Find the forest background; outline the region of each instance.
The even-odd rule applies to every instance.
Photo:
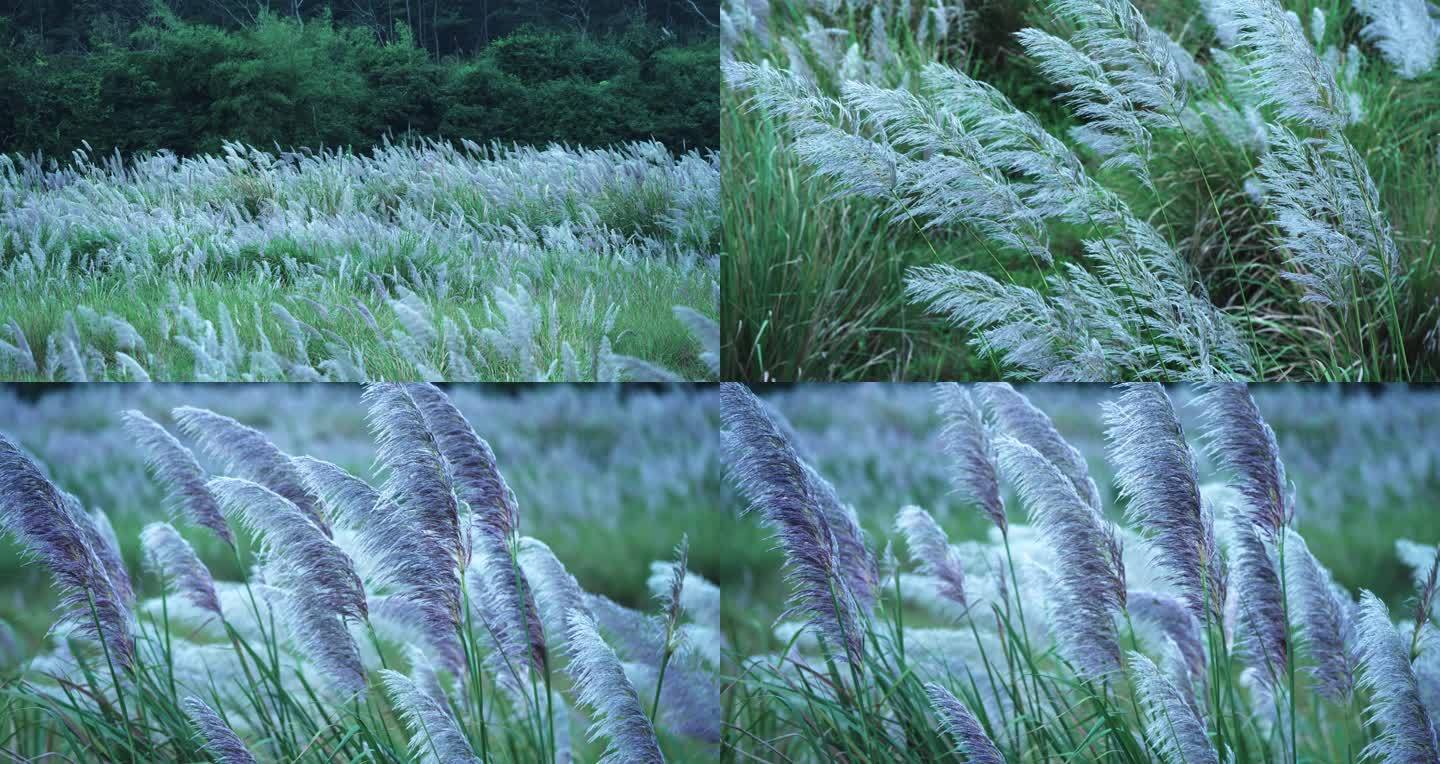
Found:
[[[42,154],[64,160],[85,141],[97,154],[165,149],[184,155],[218,151],[225,140],[260,146],[350,147],[355,150],[409,135],[534,144],[557,142],[594,146],[654,138],[676,151],[719,146],[716,3],[684,0],[538,0],[529,3],[451,2],[432,0],[6,0],[0,3],[0,153]]]

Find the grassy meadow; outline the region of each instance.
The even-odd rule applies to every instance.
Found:
[[[182,701],[193,696],[212,708],[259,761],[596,760],[608,749],[628,761],[657,751],[668,761],[713,761],[718,743],[719,576],[734,575],[728,543],[738,522],[720,511],[716,395],[712,389],[623,386],[431,387],[266,384],[213,386],[189,385],[22,387],[0,391],[0,431],[7,440],[0,511],[8,531],[0,544],[0,752],[24,759],[47,751],[77,760],[198,760],[203,745],[217,761],[235,761]],[[428,619],[448,579],[470,615],[458,627]],[[69,527],[90,540],[96,571],[60,554]],[[44,518],[44,493],[27,475],[43,475],[74,504]],[[350,576],[369,609],[363,618],[335,603]],[[490,449],[467,442],[442,403],[448,400]],[[161,426],[194,455],[193,468],[153,436]],[[684,586],[674,590],[674,560],[686,538]],[[614,704],[628,689],[639,705]],[[123,600],[119,621],[104,615]],[[135,668],[117,667],[127,649]],[[248,432],[200,408],[255,429]]]
[[[676,156],[659,143],[635,143],[610,149],[542,148],[420,141],[376,148],[372,153],[268,151],[230,143],[222,154],[179,157],[164,151],[129,158],[76,155],[64,166],[0,156],[0,374],[20,381],[363,381],[373,379],[488,381],[706,379],[715,375],[716,257],[718,242],[718,159],[692,151]]]
[[[1440,400],[1431,389],[1272,385],[1244,388],[864,384],[745,388],[727,383],[721,404],[728,507],[770,537],[768,558],[754,560],[743,584],[725,586],[725,628],[733,646],[724,692],[730,744],[721,760],[820,761],[1279,761],[1432,761],[1440,703],[1440,656],[1433,575],[1440,550],[1440,473],[1432,419]]]
[[[1091,381],[1225,377],[1249,380],[1425,381],[1440,376],[1436,207],[1428,192],[1440,175],[1435,29],[1422,4],[1295,0],[1251,4],[1216,0],[892,2],[728,1],[722,90],[723,366],[726,378],[754,381],[984,379]]]

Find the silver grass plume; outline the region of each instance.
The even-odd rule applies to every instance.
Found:
[[[365,673],[355,644],[346,627],[348,621],[364,621],[369,617],[367,596],[351,559],[301,510],[283,497],[259,484],[236,478],[213,478],[206,484],[228,515],[240,515],[243,523],[260,537],[269,602],[278,607],[288,628],[300,649],[321,668],[328,682],[346,697],[365,690]]]
[[[519,528],[519,515],[516,499],[500,472],[493,451],[443,393],[430,384],[412,384],[405,387],[420,414],[445,465],[457,495],[469,508],[474,536],[473,542],[482,553],[481,575],[486,577],[483,592],[492,599],[487,609],[497,621],[491,625],[502,638],[502,647],[512,658],[523,659],[543,675],[548,659],[543,627],[529,583],[515,559]]]
[[[1167,764],[1219,764],[1219,757],[1207,734],[1204,722],[1198,717],[1193,704],[1175,684],[1161,672],[1151,659],[1138,652],[1131,652],[1129,656],[1129,668],[1134,679],[1137,693],[1147,717],[1146,736],[1157,749],[1159,759]]]
[[[1037,526],[1056,557],[1050,601],[1051,622],[1062,654],[1074,664],[1082,675],[1098,679],[1120,668],[1120,651],[1114,617],[1125,607],[1126,594],[1124,572],[1114,531],[1096,509],[1087,504],[1076,492],[1070,479],[1037,449],[1007,435],[996,440],[1001,474],[1016,488],[1027,509],[1032,523]]]
[[[985,732],[978,720],[970,710],[941,685],[928,682],[925,687],[931,705],[943,729],[956,740],[958,750],[970,764],[1005,764],[1005,759]]]
[[[1148,169],[1151,128],[1179,128],[1179,116],[1185,109],[1194,72],[1201,71],[1189,55],[1162,32],[1150,28],[1141,14],[1128,0],[1054,0],[1047,5],[1054,14],[1077,27],[1068,42],[1032,28],[1021,31],[1018,36],[1027,53],[1036,58],[1045,77],[1067,90],[1065,95],[1085,123],[1076,135],[1105,158],[1104,166],[1129,168],[1146,186],[1150,184]]]
[[[1359,686],[1370,692],[1371,701],[1366,710],[1368,721],[1380,729],[1380,734],[1366,746],[1361,755],[1393,764],[1440,760],[1435,728],[1422,702],[1408,647],[1391,621],[1384,603],[1371,592],[1362,590],[1356,623],[1360,676]]]
[[[205,487],[206,475],[191,451],[161,426],[136,409],[121,413],[125,432],[142,448],[147,463],[158,479],[169,488],[171,498],[184,513],[188,520],[209,530],[232,548],[235,544],[233,534],[213,498]]]
[[[1167,393],[1158,383],[1126,385],[1119,400],[1103,404],[1110,463],[1114,466],[1119,495],[1127,501],[1126,522],[1139,527],[1149,543],[1152,562],[1164,571],[1165,579],[1181,592],[1191,612],[1203,622],[1221,623],[1226,593],[1226,574],[1215,541],[1213,514],[1201,497],[1195,458]]]
[[[187,696],[181,704],[186,714],[199,732],[206,752],[220,764],[258,764],[256,759],[227,723],[203,701],[193,696]]]
[[[568,615],[573,610],[588,612],[583,589],[549,547],[542,541],[529,537],[522,537],[519,546],[519,561],[529,580],[535,583],[535,598],[547,631],[552,634],[565,634],[568,630]]]
[[[924,509],[914,506],[907,506],[898,513],[895,526],[903,534],[912,559],[917,563],[919,570],[937,581],[939,595],[957,603],[963,610],[967,603],[962,559],[959,550],[950,544],[943,530]]]
[[[722,441],[731,478],[749,502],[748,511],[758,512],[771,528],[786,558],[787,578],[793,590],[785,617],[803,614],[810,625],[846,660],[858,661],[865,650],[860,625],[863,616],[844,571],[834,530],[821,507],[829,487],[818,484],[815,473],[803,462],[755,396],[741,384],[722,384],[722,420],[726,428]]]
[[[684,589],[688,567],[688,535],[683,535],[675,550],[675,558],[672,565],[668,586],[662,589],[657,599],[664,624],[665,644],[664,648],[667,655],[675,652],[681,647],[682,633],[680,627]]]
[[[166,522],[155,522],[145,526],[141,534],[141,540],[147,562],[161,577],[172,591],[180,592],[195,606],[219,616],[222,612],[213,577],[207,567],[198,557],[191,546],[172,525]]]
[[[415,683],[399,672],[382,669],[380,673],[382,682],[411,733],[410,750],[411,757],[420,762],[477,764],[481,762],[455,719],[448,710],[435,699],[418,688]]]
[[[1158,629],[1161,635],[1172,643],[1184,661],[1185,669],[1192,679],[1203,679],[1206,675],[1207,660],[1201,625],[1192,611],[1178,600],[1165,593],[1146,590],[1131,589],[1127,595],[1127,610],[1133,621],[1141,625]]]
[[[60,617],[52,631],[75,627],[82,635],[100,641],[117,664],[127,668],[134,664],[135,652],[131,613],[126,599],[113,581],[91,540],[95,535],[93,521],[46,478],[40,468],[10,439],[0,434],[0,524],[17,539],[29,555],[49,568],[61,593]]]
[[[1301,536],[1288,528],[1285,533],[1286,575],[1291,615],[1313,664],[1308,669],[1319,692],[1329,699],[1343,703],[1348,701],[1354,689],[1354,661],[1350,639],[1353,629],[1350,619],[1350,603],[1347,596],[1343,601],[1329,572],[1316,560]]]
[[[1206,423],[1204,433],[1208,455],[1221,467],[1231,473],[1230,485],[1245,498],[1244,521],[1262,530],[1268,538],[1273,538],[1293,518],[1293,502],[1289,493],[1283,464],[1273,430],[1265,422],[1244,383],[1214,383],[1195,401],[1204,411]]]
[[[319,500],[320,504],[327,509],[331,523],[339,527],[359,530],[372,520],[372,515],[379,500],[379,493],[366,482],[334,464],[307,456],[301,456],[293,459],[308,492]]]
[[[380,586],[392,585],[424,612],[421,628],[441,651],[448,668],[458,670],[464,667],[458,637],[462,616],[462,574],[470,564],[471,544],[445,463],[416,403],[404,387],[393,383],[367,386],[363,397],[369,408],[369,424],[379,443],[378,460],[389,470],[371,521],[359,529],[366,554],[376,560]]]
[[[135,602],[134,589],[123,559],[119,541],[106,513],[98,508],[87,512],[77,497],[65,492],[65,499],[86,532],[89,542],[99,558],[114,589],[127,606],[133,606]]]
[[[1281,275],[1305,288],[1303,301],[1344,308],[1369,294],[1363,291],[1369,276],[1394,279],[1400,270],[1400,255],[1392,237],[1390,225],[1382,210],[1379,191],[1359,153],[1340,133],[1324,139],[1301,138],[1283,126],[1274,125],[1268,130],[1268,149],[1262,157],[1258,170],[1266,204],[1282,237],[1292,268]]]
[[[1317,55],[1297,19],[1292,18],[1277,0],[1218,0],[1235,23],[1237,45],[1251,52],[1249,64],[1253,91],[1260,96],[1261,104],[1277,106],[1282,117],[1319,129],[1338,131],[1351,121],[1347,98],[1335,80],[1334,73]]]
[[[940,437],[944,451],[950,456],[955,468],[954,485],[966,500],[978,505],[1002,533],[1007,533],[1008,524],[996,470],[994,451],[986,425],[968,390],[955,383],[942,383],[936,386],[937,406],[944,424]]]
[[[621,663],[613,650],[605,643],[592,616],[580,611],[571,611],[569,618],[568,642],[570,657],[567,669],[572,678],[579,703],[593,710],[595,717],[589,731],[589,740],[607,739],[607,747],[598,764],[663,764],[664,759],[650,721],[643,711],[634,687],[626,677]]]
[[[290,457],[274,445],[264,434],[229,417],[204,409],[185,406],[171,412],[183,433],[199,442],[204,451],[222,462],[227,470],[263,486],[291,502],[328,536],[330,532],[329,526],[306,490],[299,474]]]
[[[1089,475],[1088,465],[1082,454],[1065,440],[1048,416],[1008,383],[988,383],[977,386],[980,399],[996,421],[1001,431],[1036,450],[1059,470],[1072,485],[1077,495],[1090,507],[1098,511],[1102,508],[1099,489]]]
[[[829,524],[838,544],[841,566],[852,593],[865,609],[874,604],[879,580],[878,564],[871,550],[868,534],[861,528],[856,510],[841,501],[832,484],[809,464],[813,459],[793,426],[779,409],[767,401],[759,400],[763,409],[782,436],[790,445],[809,474],[815,486],[821,512]]]
[[[1286,596],[1272,556],[1270,545],[1258,529],[1237,522],[1233,556],[1238,609],[1235,640],[1243,659],[1257,672],[1258,678],[1272,690],[1283,685],[1291,655],[1286,609]]]
[[[1362,39],[1375,45],[1386,60],[1402,78],[1413,79],[1433,68],[1440,49],[1440,22],[1433,14],[1433,5],[1425,0],[1353,0],[1354,9],[1369,20],[1360,32]]]

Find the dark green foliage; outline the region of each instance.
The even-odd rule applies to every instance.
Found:
[[[605,38],[566,29],[524,27],[471,55],[436,59],[403,22],[382,36],[367,26],[339,24],[326,13],[303,21],[264,14],[235,30],[183,21],[161,12],[119,42],[98,44],[84,51],[46,52],[23,25],[0,16],[0,152],[39,152],[64,159],[85,140],[99,154],[167,149],[183,154],[217,151],[225,140],[261,146],[366,148],[384,139],[411,134],[538,144],[553,142],[595,146],[654,138],[676,149],[718,146],[718,48],[714,40],[681,45],[672,32],[639,24]]]

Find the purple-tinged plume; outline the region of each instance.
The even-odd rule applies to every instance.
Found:
[[[1285,680],[1290,653],[1285,603],[1285,597],[1269,545],[1259,529],[1237,522],[1234,557],[1235,588],[1238,601],[1238,610],[1235,637],[1240,653],[1248,665],[1256,671],[1257,677],[1272,689],[1280,687]]]
[[[922,573],[936,580],[939,595],[955,603],[963,610],[966,606],[965,583],[962,560],[958,549],[950,544],[945,533],[928,513],[919,507],[907,506],[897,514],[896,527],[904,537],[912,559]]]
[[[292,459],[307,490],[327,509],[331,522],[341,527],[359,530],[372,520],[372,515],[379,500],[379,494],[366,482],[332,463],[306,456]]]
[[[1124,572],[1113,527],[1075,492],[1073,482],[1035,448],[1007,435],[996,441],[1001,473],[1018,491],[1032,520],[1055,555],[1056,562],[1049,603],[1052,623],[1061,653],[1074,664],[1082,675],[1098,679],[1120,668],[1120,651],[1114,618],[1125,606]]]
[[[926,683],[925,689],[942,728],[957,741],[957,749],[969,764],[1004,764],[1005,760],[972,712],[940,684]]]
[[[125,431],[143,450],[147,464],[158,479],[169,488],[171,501],[191,522],[209,529],[228,545],[234,546],[234,537],[218,506],[205,485],[206,475],[190,450],[182,444],[160,425],[136,410],[129,410],[122,413]]]
[[[1147,738],[1164,764],[1218,764],[1219,757],[1207,734],[1205,724],[1197,715],[1193,702],[1146,656],[1133,651],[1129,657],[1129,664],[1139,699],[1147,717]]]
[[[1291,615],[1313,665],[1308,668],[1318,691],[1327,698],[1342,703],[1347,703],[1354,689],[1354,660],[1351,647],[1346,638],[1354,631],[1349,621],[1349,602],[1342,601],[1330,574],[1312,555],[1302,537],[1289,528],[1285,532],[1286,575]]]
[[[365,690],[365,676],[357,648],[346,626],[347,622],[368,619],[368,601],[351,559],[294,504],[259,484],[236,478],[213,478],[207,485],[227,515],[237,515],[260,539],[267,600],[276,607],[299,648],[320,667],[329,685],[347,697]]]
[[[1004,433],[1036,450],[1049,461],[1072,483],[1075,493],[1089,506],[1098,512],[1102,508],[1098,488],[1089,475],[1088,466],[1083,456],[1061,436],[1049,417],[1007,383],[987,383],[977,387],[982,401],[994,417]]]
[[[794,428],[782,412],[768,401],[756,398],[762,410],[791,449],[808,474],[815,491],[818,510],[829,525],[837,544],[842,573],[845,577],[852,594],[863,609],[867,610],[874,605],[879,581],[879,566],[871,550],[868,536],[859,523],[858,516],[853,508],[841,502],[832,484],[812,467],[813,456],[808,453]]]
[[[1440,751],[1434,725],[1422,703],[1416,676],[1411,664],[1409,648],[1391,621],[1384,603],[1369,591],[1362,591],[1357,616],[1357,635],[1360,677],[1359,686],[1370,692],[1371,702],[1366,710],[1368,721],[1381,732],[1362,752],[1362,756],[1394,764],[1440,761]]]
[[[89,541],[100,560],[112,585],[127,606],[133,606],[135,602],[134,589],[121,553],[118,538],[106,514],[98,508],[88,512],[83,507],[78,498],[66,492],[64,496],[74,515],[85,530]]]
[[[485,578],[483,590],[490,601],[485,607],[492,619],[489,624],[500,640],[501,647],[515,660],[526,661],[543,674],[548,657],[543,628],[530,585],[515,560],[519,529],[519,515],[516,499],[503,477],[492,449],[474,430],[466,419],[442,392],[427,382],[405,386],[445,465],[457,495],[470,508],[476,553],[480,558],[479,574]]]
[[[471,546],[444,460],[413,399],[401,384],[378,384],[367,387],[363,396],[369,408],[369,424],[379,443],[379,460],[388,472],[370,521],[360,528],[361,542],[368,557],[376,561],[378,587],[394,587],[424,612],[422,630],[438,643],[450,643],[450,635],[458,635],[462,614],[462,574],[470,564]],[[451,666],[452,670],[463,671],[463,666]]]
[[[1274,432],[1264,421],[1244,383],[1214,383],[1196,402],[1204,408],[1206,420],[1205,438],[1207,451],[1213,460],[1231,474],[1231,486],[1245,498],[1244,519],[1264,531],[1268,538],[1273,538],[1293,517],[1293,508]]]
[[[956,471],[954,485],[964,499],[980,507],[1002,533],[1008,532],[1008,522],[1000,490],[993,446],[984,421],[969,392],[957,383],[942,383],[935,388],[939,412],[945,424],[940,435],[943,449],[952,460]]]
[[[305,488],[301,477],[290,456],[279,449],[262,433],[231,418],[205,409],[190,407],[178,407],[171,412],[184,434],[198,441],[203,450],[224,464],[226,470],[259,484],[289,501],[311,520],[326,536],[331,535],[328,523],[317,507],[314,499]]]
[[[1213,516],[1201,497],[1195,460],[1169,398],[1160,384],[1128,384],[1117,401],[1104,404],[1110,460],[1115,469],[1120,496],[1127,501],[1126,520],[1142,529],[1150,546],[1150,557],[1182,595],[1195,618],[1220,624],[1226,595],[1225,571],[1215,541]]]
[[[615,653],[603,639],[593,618],[581,611],[572,611],[569,618],[568,642],[570,658],[567,669],[571,676],[579,703],[590,708],[595,716],[589,731],[589,739],[593,741],[602,738],[608,741],[606,751],[597,764],[663,764],[664,759],[650,721],[643,710],[634,687],[627,678],[622,665]]]
[[[847,576],[834,527],[823,507],[834,493],[801,459],[756,398],[743,384],[722,384],[722,419],[726,429],[722,436],[729,473],[741,494],[749,500],[749,511],[758,512],[771,528],[786,558],[787,578],[793,590],[786,616],[802,614],[822,638],[846,660],[859,661],[864,651],[860,625],[863,608],[850,583],[855,577]]]
[[[1178,600],[1164,593],[1147,590],[1132,590],[1128,593],[1127,610],[1134,622],[1138,625],[1155,628],[1173,643],[1184,661],[1186,670],[1192,678],[1202,678],[1206,676],[1207,661],[1200,624],[1192,612]]]
[[[204,702],[197,697],[189,696],[182,701],[182,707],[200,734],[205,749],[214,760],[220,764],[257,764],[257,761],[230,726]]]
[[[516,498],[499,471],[497,460],[489,444],[479,436],[445,394],[429,383],[416,383],[406,387],[447,466],[457,494],[475,514],[478,529],[507,539],[518,532],[519,520]]]
[[[534,583],[536,601],[546,630],[552,634],[564,634],[568,629],[568,615],[573,609],[589,613],[585,600],[585,593],[575,579],[545,543],[530,537],[521,537],[518,559],[529,580]]]
[[[481,764],[479,759],[452,714],[435,699],[417,687],[415,683],[399,672],[381,669],[380,673],[384,686],[411,733],[410,754],[415,761],[439,764]]]
[[[285,588],[309,591],[329,611],[340,617],[361,621],[369,617],[364,589],[350,557],[339,547],[304,513],[290,501],[260,484],[237,478],[220,477],[209,480],[207,486],[227,514],[240,516],[244,524],[256,534],[260,541],[267,583]]]
[[[157,572],[170,590],[181,594],[197,607],[219,616],[222,612],[213,577],[207,567],[198,557],[191,546],[171,524],[164,522],[149,523],[142,531],[141,538],[147,564]]]
[[[14,442],[0,434],[0,524],[13,534],[30,555],[49,568],[61,592],[59,626],[74,627],[83,635],[101,641],[117,664],[126,667],[133,665],[135,650],[131,627],[132,618],[126,599],[117,589],[91,542],[93,522],[78,511]]]

